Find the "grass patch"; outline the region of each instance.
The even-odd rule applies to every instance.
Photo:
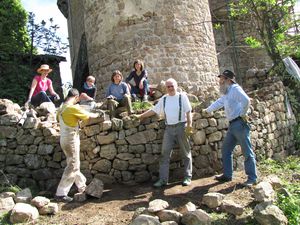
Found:
[[[0,225],[9,225],[12,223],[9,222],[9,218],[10,214],[9,213],[5,213],[5,214],[0,215]]]
[[[133,102],[132,105],[134,111],[144,111],[152,108],[154,106],[149,102]]]
[[[290,156],[281,162],[269,159],[264,161],[260,163],[259,168],[262,173],[267,174],[271,174],[269,173],[276,174],[281,179],[285,187],[291,195],[288,196],[278,193],[277,196],[276,204],[284,213],[287,218],[290,225],[300,225],[300,185],[299,178],[296,177],[294,178],[295,175],[299,176],[300,172],[300,157]]]

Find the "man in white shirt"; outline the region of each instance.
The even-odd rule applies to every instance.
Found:
[[[177,88],[178,86],[176,80],[171,78],[166,81],[167,94],[163,96],[155,106],[151,109],[142,114],[137,116],[141,120],[148,117],[152,116],[156,114],[160,115],[163,114],[165,115],[166,126],[163,139],[162,149],[160,162],[159,175],[159,179],[155,184],[154,182],[154,187],[160,187],[164,186],[168,184],[169,172],[169,168],[170,158],[175,144],[178,143],[184,159],[184,179],[182,183],[183,186],[187,186],[191,184],[192,172],[192,159],[191,150],[188,138],[192,131],[192,120],[191,105],[188,98],[186,94],[177,92]]]

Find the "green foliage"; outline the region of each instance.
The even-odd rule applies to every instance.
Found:
[[[261,46],[261,42],[259,41],[255,38],[251,36],[245,38],[245,43],[251,47],[252,48],[260,48]]]
[[[293,179],[293,175],[300,174],[300,158],[295,156],[291,156],[283,161],[277,161],[269,159],[261,162],[259,168],[262,173],[270,173],[278,175],[284,183],[286,189],[289,191],[290,195],[288,196],[278,193],[277,197],[276,205],[283,211],[288,220],[290,225],[296,225],[300,224],[300,185],[299,180]]]
[[[10,224],[9,219],[10,213],[5,213],[1,215],[0,216],[0,225],[10,225],[11,223]]]
[[[29,86],[31,82],[32,78],[30,69],[29,68],[25,66],[19,65],[13,61],[9,61],[3,62],[3,60],[0,64],[5,65],[5,69],[2,73],[0,79],[0,99],[5,99],[3,98],[9,99],[18,104],[21,105],[25,103],[29,90]]]
[[[221,29],[222,25],[219,23],[214,23],[213,26],[214,30],[215,28],[216,30]]]
[[[134,111],[144,111],[149,109],[153,107],[153,105],[149,102],[133,102],[132,105]]]
[[[283,211],[285,215],[288,219],[289,225],[299,225],[300,223],[300,196],[299,194],[297,195],[294,194],[290,196],[286,196],[282,194],[278,194],[276,203],[279,208]]]
[[[26,12],[22,6],[20,0],[2,0],[0,6],[0,59],[7,57],[11,54],[22,53],[28,53],[30,48],[29,39],[26,28],[26,22],[27,16]]]
[[[293,17],[293,7],[295,4],[295,0],[240,0],[238,1],[232,1],[231,5],[231,15],[233,19],[239,18],[246,18],[258,31],[257,41],[251,37],[246,40],[247,43],[253,46],[257,45],[259,42],[263,44],[268,54],[273,61],[275,65],[273,69],[276,70],[276,66],[283,60],[281,60],[284,56],[299,54],[299,48],[292,48],[292,46],[299,46],[300,42],[299,34],[291,34],[290,29],[294,27],[298,22]]]

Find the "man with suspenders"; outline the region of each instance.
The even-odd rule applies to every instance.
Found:
[[[163,114],[165,115],[165,120],[166,126],[163,139],[161,157],[160,162],[159,175],[159,179],[155,184],[154,182],[154,187],[160,187],[164,186],[168,184],[169,172],[169,165],[172,152],[173,148],[176,143],[178,144],[182,153],[184,161],[184,179],[182,183],[183,186],[187,186],[191,184],[192,172],[192,160],[191,149],[188,138],[192,131],[192,120],[191,105],[187,96],[183,93],[178,93],[177,90],[178,85],[175,79],[171,78],[166,81],[167,94],[161,98],[157,104],[151,109],[140,115],[136,116],[141,120],[156,114],[160,115]]]

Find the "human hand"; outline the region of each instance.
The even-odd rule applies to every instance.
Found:
[[[31,101],[31,99],[28,99],[25,103],[24,105],[25,109],[29,109],[29,105]]]
[[[190,137],[190,136],[194,134],[193,128],[189,126],[185,128],[185,132],[186,136]]]
[[[57,93],[54,97],[54,101],[59,101],[60,99],[60,97]]]
[[[114,99],[116,98],[112,95],[110,95],[106,97],[108,98],[106,99]]]
[[[139,84],[139,89],[143,89],[143,79],[142,79]]]

